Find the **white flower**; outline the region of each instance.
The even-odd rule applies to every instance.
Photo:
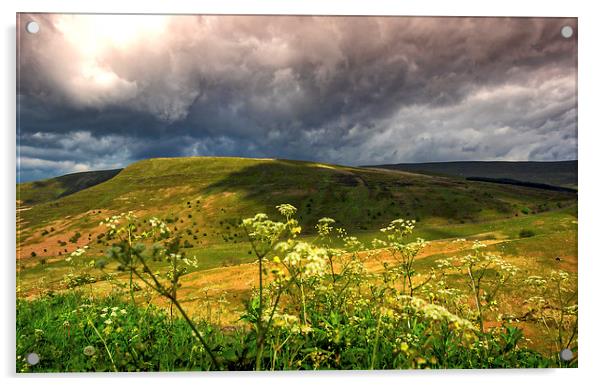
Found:
[[[83,247],[85,248],[79,248],[75,250],[75,251],[70,254],[71,257],[78,257],[83,255],[84,254],[85,254],[87,247]],[[68,261],[70,261],[69,259]]]

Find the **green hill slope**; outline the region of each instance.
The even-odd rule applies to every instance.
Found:
[[[376,170],[306,162],[265,159],[197,157],[191,158],[151,159],[134,163],[109,180],[69,195],[23,208],[17,212],[17,258],[18,284],[25,295],[35,295],[41,288],[62,289],[65,275],[73,272],[73,267],[64,258],[85,244],[91,246],[83,259],[91,264],[107,260],[105,255],[110,243],[99,237],[107,229],[98,224],[108,216],[133,210],[142,223],[154,215],[164,219],[172,230],[180,234],[186,255],[198,257],[198,271],[255,261],[250,245],[237,225],[240,219],[262,212],[279,219],[274,205],[288,202],[298,208],[297,216],[303,228],[302,238],[313,240],[317,220],[325,216],[333,218],[352,235],[369,244],[392,219],[401,218],[418,220],[414,237],[445,242],[457,238],[506,240],[509,244],[516,240],[528,243],[538,255],[545,249],[545,254],[541,256],[542,264],[556,263],[555,256],[561,255],[569,261],[576,261],[576,194],[387,170]],[[533,230],[536,235],[525,241],[521,241],[520,232],[525,229]],[[113,272],[119,269],[117,262],[109,261],[108,270]]]
[[[234,223],[240,218],[259,212],[275,214],[274,205],[281,203],[290,203],[298,207],[301,223],[308,229],[321,217],[336,214],[337,220],[349,230],[375,230],[392,219],[400,217],[414,219],[431,224],[447,224],[486,221],[555,209],[575,201],[575,194],[541,191],[541,190],[393,171],[364,169],[307,162],[265,159],[195,157],[189,158],[152,159],[134,163],[109,180],[78,192],[49,201],[41,199],[31,209],[20,213],[24,225],[22,231],[25,238],[36,230],[57,221],[67,222],[68,227],[93,227],[108,214],[131,210],[179,220],[182,228],[197,226],[214,226]],[[35,197],[35,191],[31,189],[30,194]]]
[[[74,173],[44,180],[24,183],[18,185],[17,198],[24,205],[33,205],[54,200],[80,191],[106,181],[112,178],[119,173],[122,169],[116,169],[112,170],[92,171],[86,172]]]

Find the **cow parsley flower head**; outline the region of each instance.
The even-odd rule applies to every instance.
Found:
[[[277,210],[284,216],[287,218],[293,217],[292,216],[296,213],[297,209],[297,208],[292,205],[288,204],[281,204],[276,206]]]
[[[334,224],[335,220],[331,218],[325,217],[318,220],[318,224],[316,226],[317,231],[318,229],[318,234],[323,237],[328,235],[332,232],[333,228],[332,224]]]

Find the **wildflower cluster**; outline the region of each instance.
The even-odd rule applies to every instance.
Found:
[[[577,344],[577,332],[578,326],[577,319],[578,313],[576,285],[576,278],[567,272],[560,270],[551,270],[546,277],[538,276],[530,276],[523,281],[535,293],[525,301],[526,312],[522,319],[531,319],[539,322],[548,336],[552,338],[558,351],[564,348]]]
[[[144,356],[149,347],[144,341],[149,336],[163,336],[156,331],[166,332],[171,345],[173,326],[186,326],[185,335],[172,345],[184,348],[188,362],[199,357],[204,369],[317,369],[350,368],[374,369],[395,368],[499,367],[504,365],[545,364],[542,358],[518,347],[523,338],[520,330],[508,324],[486,329],[484,322],[502,307],[499,294],[501,288],[517,278],[519,269],[497,255],[487,252],[485,244],[477,242],[463,256],[438,260],[434,269],[421,273],[417,261],[427,244],[424,240],[411,238],[416,221],[396,219],[380,230],[380,237],[372,241],[373,251],[327,216],[317,221],[314,239],[304,233],[295,216],[297,209],[288,203],[275,207],[280,216],[274,219],[263,213],[241,220],[240,225],[256,258],[258,285],[252,291],[241,319],[247,326],[230,335],[224,334],[213,323],[210,300],[204,302],[208,310],[205,320],[191,319],[183,308],[178,288],[182,277],[199,266],[197,256],[187,256],[180,246],[180,236],[156,216],[142,222],[133,212],[108,217],[101,224],[107,227],[106,236],[112,243],[106,254],[119,263],[122,271],[129,273],[130,303],[99,305],[88,299],[61,319],[63,329],[85,333],[79,352],[91,367],[102,362],[106,369],[119,371],[133,364],[152,365]],[[513,320],[529,318],[543,323],[556,337],[558,347],[575,346],[577,309],[574,293],[574,278],[564,271],[554,271],[547,275],[526,277],[524,284],[532,290],[525,304],[528,313],[523,317],[514,315]],[[132,322],[134,314],[142,311],[137,305],[144,296],[133,294],[144,287],[150,303],[151,291],[165,297],[170,306],[163,316],[153,315],[157,330],[143,332],[147,325]],[[45,339],[47,329],[38,328],[28,333],[35,343]],[[72,287],[97,279],[73,275],[67,278]],[[88,252],[85,246],[71,253],[69,259],[76,262]],[[226,312],[227,299],[223,293],[218,302],[218,313]],[[451,275],[465,284],[464,288],[451,285]],[[382,264],[382,270],[372,270],[374,259]],[[497,321],[511,320],[498,313]],[[136,320],[146,320],[146,309]],[[174,309],[181,317],[173,317]]]
[[[484,243],[477,241],[471,246],[471,253],[457,258],[442,259],[437,261],[437,267],[444,277],[447,273],[458,273],[465,277],[468,289],[472,296],[475,309],[472,317],[479,325],[482,333],[484,329],[484,320],[487,312],[495,311],[499,309],[498,297],[499,291],[516,278],[519,271],[518,267],[501,258],[499,255],[486,252]],[[467,314],[471,312],[463,306],[455,309],[462,314]],[[453,299],[458,300],[458,293],[451,293]],[[498,320],[503,318],[502,314],[497,316]]]
[[[282,266],[288,271],[291,276],[297,277],[301,275],[306,277],[319,276],[325,273],[327,265],[327,249],[315,246],[310,243],[294,240],[278,243],[273,250],[284,258],[275,255],[274,262],[281,262]]]
[[[296,212],[292,206],[280,206],[280,211],[287,220],[280,222],[271,220],[267,215],[261,214],[243,221],[258,258],[260,285],[255,291],[243,319],[254,324],[257,343],[255,369],[271,365],[262,359],[267,346],[274,355],[292,355],[283,345],[285,341],[292,347],[307,341],[319,346],[323,344],[331,348],[313,356],[311,368],[332,366],[341,367],[346,360],[365,361],[363,368],[375,368],[385,356],[396,359],[389,366],[411,367],[446,366],[434,355],[424,357],[418,354],[425,349],[425,337],[436,340],[445,335],[460,350],[470,350],[482,353],[483,347],[476,346],[485,332],[474,324],[484,315],[471,313],[468,300],[464,292],[448,285],[444,274],[433,271],[423,276],[415,270],[415,259],[426,244],[424,240],[406,241],[416,225],[413,221],[395,220],[381,230],[385,238],[373,241],[384,253],[383,273],[379,275],[366,273],[362,256],[370,258],[376,254],[366,252],[363,244],[340,228],[336,228],[334,219],[321,218],[316,226],[318,235],[315,243],[298,239],[299,231],[291,232],[299,225],[291,216]],[[488,270],[494,271],[503,282],[517,273],[517,268],[493,255],[482,252],[483,245],[477,243],[470,255],[454,260],[442,260],[438,263],[441,272],[456,270],[462,272],[469,266],[474,278]],[[493,309],[496,289],[487,287],[485,277],[480,277],[477,292],[483,309]],[[353,348],[366,347],[363,358],[356,349],[353,359],[344,357]],[[262,264],[268,267],[272,275],[269,280],[264,279]],[[332,248],[335,240],[344,248]]]

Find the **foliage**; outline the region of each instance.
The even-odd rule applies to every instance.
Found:
[[[524,283],[536,290],[535,295],[526,300],[527,312],[521,319],[531,318],[541,323],[544,331],[554,343],[557,352],[565,348],[569,348],[576,352],[577,348],[578,311],[576,286],[575,279],[567,272],[560,270],[552,270],[547,277],[537,276],[529,276]]]
[[[484,252],[485,245],[479,242],[475,242],[472,247],[472,253],[456,259],[439,261],[439,268],[452,269],[464,274],[467,279],[467,285],[473,298],[473,303],[476,311],[474,317],[479,326],[480,332],[484,332],[485,313],[488,311],[494,311],[498,309],[498,295],[501,289],[517,275],[518,268],[502,259],[499,255]]]
[[[17,320],[17,366],[19,371],[133,371],[190,369],[218,370],[454,368],[549,367],[565,365],[556,357],[550,357],[526,348],[522,331],[513,322],[513,318],[504,318],[499,300],[500,289],[512,283],[521,283],[519,270],[495,254],[486,252],[483,244],[476,242],[468,255],[440,261],[437,271],[419,272],[416,259],[426,244],[423,239],[410,239],[416,222],[400,219],[392,220],[368,246],[339,227],[334,219],[325,217],[318,220],[315,239],[301,238],[302,228],[296,218],[297,209],[289,204],[277,205],[279,220],[262,213],[241,220],[240,227],[249,242],[257,264],[258,283],[247,303],[239,325],[227,333],[206,321],[193,319],[185,311],[178,293],[181,278],[197,265],[196,257],[187,257],[182,249],[180,236],[161,219],[155,218],[143,223],[131,212],[107,218],[103,223],[110,246],[106,254],[130,275],[126,284],[105,274],[117,290],[116,295],[98,299],[71,290],[64,294],[48,296],[31,301],[19,300]],[[540,294],[528,300],[532,307],[532,316],[555,331],[558,347],[576,348],[576,306],[569,275],[558,273],[548,282],[531,278],[525,282]],[[145,294],[155,293],[169,300],[170,312],[160,310],[135,294],[139,282]],[[23,358],[30,351],[36,351],[42,358],[41,366],[34,368],[25,364]],[[85,247],[71,253],[72,264],[87,253]],[[367,270],[367,263],[380,260],[382,270]],[[466,292],[449,284],[451,276],[463,283]],[[499,324],[486,328],[485,323],[496,312]],[[92,261],[85,264],[87,270],[105,269]],[[73,347],[81,347],[81,353],[66,359]],[[129,301],[118,295],[129,291]],[[70,327],[66,336],[60,325]],[[166,262],[159,268],[153,262]]]
[[[183,319],[171,320],[165,311],[152,305],[141,306],[132,304],[114,296],[93,298],[81,291],[72,291],[62,294],[48,295],[32,301],[17,300],[17,372],[139,371],[165,371],[199,369],[208,369],[209,362],[199,342],[190,332],[190,328]],[[26,355],[34,351],[40,356],[40,363],[34,366],[27,364]],[[204,332],[212,331],[211,327],[200,324]],[[212,336],[219,337],[219,331],[214,331]]]

